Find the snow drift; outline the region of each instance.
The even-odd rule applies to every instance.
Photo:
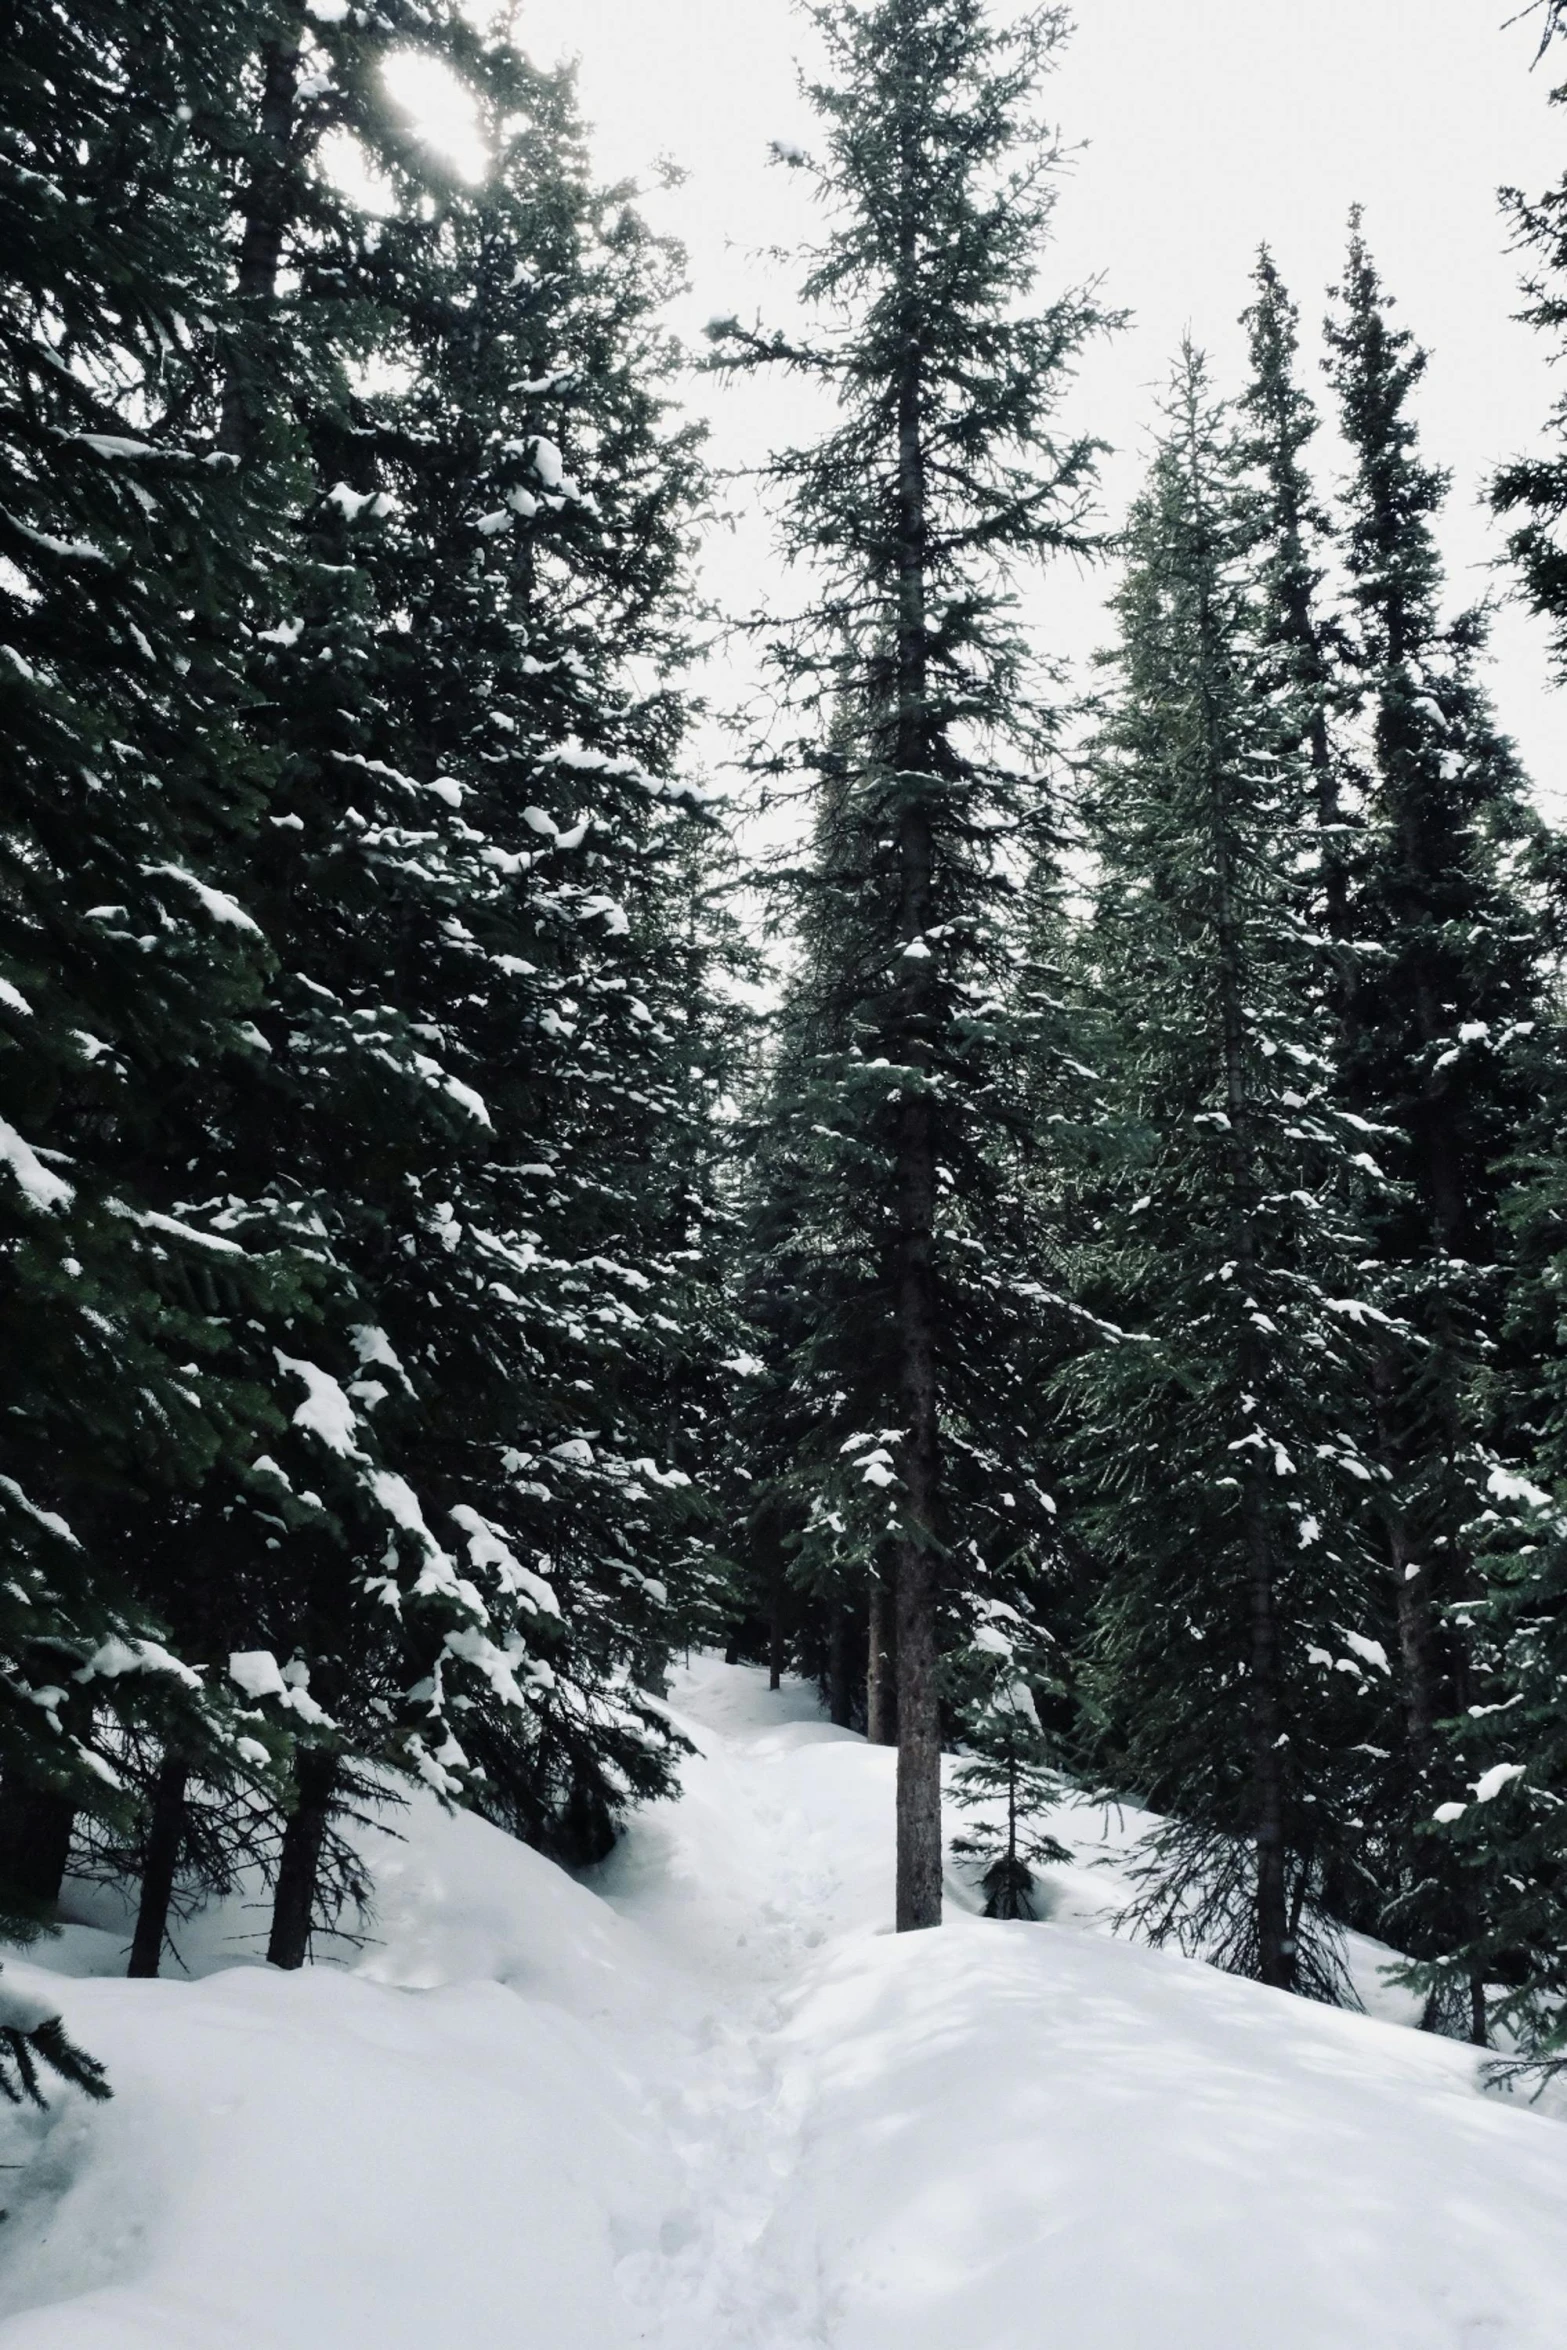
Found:
[[[369,1844],[379,1903],[372,1941],[291,1977],[258,1964],[260,1916],[237,1904],[195,1920],[182,1945],[190,1980],[119,1980],[124,1940],[104,1914],[8,1966],[8,1981],[58,2000],[71,2032],[110,2063],[116,2102],[1,2117],[0,2350],[808,2350],[1147,2350],[1559,2350],[1567,2330],[1567,2128],[1481,2087],[1475,2053],[1379,2019],[1328,2011],[1113,1938],[1114,1868],[1054,1871],[1048,1923],[986,1924],[962,1885],[941,1934],[889,1934],[892,1756],[820,1722],[808,1690],[769,1696],[759,1675],[702,1661],[675,1692],[682,1724],[698,1743],[679,1799],[645,1812],[607,1868],[583,1885],[491,1829],[421,1799]],[[1097,1811],[1066,1812],[1051,1824],[1086,1862],[1122,1839]]]

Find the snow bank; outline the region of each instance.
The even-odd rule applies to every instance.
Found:
[[[647,1811],[605,1869],[580,1883],[480,1823],[420,1798],[366,1840],[379,1906],[371,1940],[291,1977],[259,1964],[263,1915],[240,1902],[197,1919],[179,1938],[191,1979],[127,1984],[124,1915],[78,1888],[79,1923],[7,1970],[7,1983],[63,2007],[70,2030],[111,2065],[115,2103],[1,2116],[0,2350],[740,2350],[1254,2350],[1560,2350],[1567,2327],[1567,2128],[1480,2090],[1474,2053],[1376,2020],[1326,2011],[1114,1939],[1115,1859],[1142,1823],[1069,1808],[1054,1822],[1084,1864],[1051,1872],[1049,1923],[989,1925],[960,1881],[942,1933],[889,1935],[892,1756],[821,1722],[811,1694],[706,1661],[676,1691],[679,1716],[698,1744],[679,1800]]]

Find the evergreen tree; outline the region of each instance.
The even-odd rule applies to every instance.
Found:
[[[1015,1920],[1035,1917],[1036,1867],[1071,1862],[1070,1849],[1036,1824],[1040,1813],[1060,1801],[1063,1785],[1039,1715],[1039,1688],[1048,1678],[1048,1645],[1041,1633],[1003,1603],[982,1608],[967,1650],[950,1660],[948,1669],[957,1691],[957,1710],[967,1754],[954,1780],[953,1801],[962,1810],[983,1815],[952,1842],[953,1853],[979,1866],[986,1917]]]
[[[297,1966],[307,1950],[324,1854],[341,1889],[353,1871],[332,1819],[391,1771],[472,1800],[577,1858],[600,1850],[627,1796],[661,1787],[672,1736],[648,1700],[711,1548],[688,1498],[719,1404],[714,1337],[720,1160],[713,1111],[733,1048],[695,800],[670,780],[680,729],[678,600],[697,461],[663,391],[675,353],[655,321],[675,269],[622,191],[592,186],[569,91],[446,7],[313,12],[293,0],[187,17],[171,6],[80,34],[40,18],[37,120],[15,176],[22,213],[16,530],[25,560],[12,667],[31,695],[45,855],[20,819],[12,834],[21,944],[7,939],[21,1100],[49,1104],[68,1165],[12,1126],[27,1338],[86,1358],[28,1392],[13,1516],[35,1558],[17,1668],[17,1804],[0,1848],[39,1844],[38,1805],[60,1812],[111,1773],[127,1785],[96,1847],[142,1868],[133,1972],[155,1971],[178,1881],[219,1885],[254,1837],[254,1804],[288,1763],[270,1957]],[[489,149],[479,184],[434,163],[390,98],[384,68],[405,45],[468,77]],[[67,157],[100,118],[124,151],[91,182],[108,228],[62,206]],[[104,794],[104,854],[82,856],[79,802],[117,762],[151,765],[162,799]],[[71,1476],[92,1486],[96,1530],[126,1574],[128,1615],[60,1509]],[[45,1001],[40,946],[80,895],[91,968],[73,943]],[[92,1692],[103,1687],[123,1728],[94,1742]]]
[[[324,1830],[312,1787],[346,1737],[451,1789],[441,1688],[414,1698],[449,1630],[471,1635],[483,1602],[431,1536],[409,1483],[384,1461],[371,1427],[363,1357],[385,1346],[356,1268],[336,1245],[330,1193],[310,1180],[322,1159],[289,1118],[304,1102],[300,1058],[360,1116],[356,1140],[372,1149],[365,1107],[401,1111],[426,1075],[394,1009],[391,1038],[354,1036],[330,994],[298,971],[291,928],[315,923],[326,937],[350,911],[298,857],[280,902],[275,846],[297,832],[291,748],[269,713],[266,655],[288,641],[309,592],[329,611],[343,665],[328,691],[351,706],[360,595],[354,564],[336,561],[355,515],[346,488],[314,536],[297,528],[314,450],[342,413],[348,368],[368,355],[389,307],[369,300],[362,264],[376,234],[324,170],[324,142],[358,127],[376,136],[414,210],[417,156],[378,86],[391,41],[424,13],[396,10],[359,31],[345,15],[332,44],[299,6],[244,9],[234,50],[189,111],[207,197],[210,286],[204,370],[188,401],[190,429],[205,433],[209,466],[235,482],[248,526],[245,569],[225,583],[222,641],[254,651],[242,680],[244,738],[271,787],[259,837],[230,849],[230,866],[277,958],[244,1065],[225,1086],[193,1087],[184,1132],[167,1123],[158,1142],[195,1215],[232,1254],[267,1252],[304,1270],[271,1310],[224,1318],[225,1334],[273,1396],[265,1444],[218,1463],[162,1525],[131,1512],[123,1536],[138,1582],[216,1681],[233,1654],[255,1754],[297,1748],[280,1863],[280,1905],[301,1880],[295,1847],[318,1847]],[[147,1760],[141,1904],[132,1971],[155,1972],[177,1876],[198,1858],[197,1815],[214,1789],[212,1744],[183,1729]],[[350,1687],[364,1702],[357,1723],[326,1711],[309,1689],[310,1660],[294,1653],[302,1608],[319,1631],[322,1592],[354,1592],[354,1626],[337,1618],[316,1672],[339,1709]],[[275,1918],[271,1956],[297,1965],[309,1925],[296,1900],[290,1918]],[[320,713],[325,677],[302,698],[301,720]],[[219,1548],[228,1567],[220,1582],[207,1565]],[[402,1099],[386,1076],[401,1060]]]
[[[163,1644],[157,1595],[141,1587],[123,1538],[128,1523],[157,1527],[222,1462],[236,1473],[280,1418],[240,1330],[249,1315],[287,1312],[306,1275],[285,1247],[252,1253],[182,1203],[184,1166],[205,1118],[259,1051],[254,1021],[268,960],[259,925],[230,883],[263,807],[268,771],[245,736],[230,618],[250,565],[249,509],[231,463],[202,435],[199,413],[222,278],[223,190],[203,169],[196,121],[218,104],[243,52],[243,15],[223,5],[198,12],[169,4],[70,14],[29,6],[14,29],[11,97],[0,148],[5,393],[0,404],[0,683],[10,761],[0,840],[0,961],[4,964],[5,1478],[4,1858],[13,1883],[36,1903],[56,1893],[78,1804],[124,1816],[114,1723],[167,1721],[232,1771],[267,1752],[236,1729],[231,1704]]]
[[[668,1730],[638,1694],[660,1676],[690,1537],[688,1494],[699,1445],[681,1416],[690,1381],[701,1387],[709,1297],[716,1287],[712,1114],[727,1050],[711,1001],[719,952],[706,908],[704,825],[672,771],[684,719],[675,691],[689,518],[700,477],[694,434],[670,416],[666,386],[677,357],[657,319],[681,264],[648,234],[626,189],[592,184],[569,77],[541,77],[503,45],[482,59],[487,179],[447,216],[439,287],[408,338],[415,383],[369,408],[395,510],[373,569],[383,632],[375,667],[385,757],[411,758],[451,800],[449,907],[403,947],[404,987],[419,994],[417,1030],[485,1105],[474,1147],[436,1167],[436,1249],[407,1255],[385,1286],[386,1322],[423,1395],[408,1473],[550,1573],[561,1608],[527,1740],[503,1719],[486,1736],[483,1801],[541,1840],[596,1857],[626,1792],[661,1788]]]
[[[1085,955],[1103,1007],[1107,1110],[1094,1191],[1100,1231],[1081,1251],[1080,1291],[1114,1328],[1063,1376],[1075,1408],[1080,1516],[1103,1580],[1086,1670],[1105,1764],[1171,1819],[1155,1839],[1138,1912],[1156,1940],[1172,1935],[1272,1984],[1332,1998],[1343,1981],[1324,1895],[1335,1874],[1354,1867],[1365,1762],[1355,1753],[1376,1721],[1358,1693],[1387,1663],[1363,1625],[1368,1574],[1358,1505],[1371,1475],[1356,1437],[1357,1333],[1377,1317],[1356,1270],[1366,1245],[1347,1211],[1367,1182],[1360,1131],[1332,1106],[1329,1022],[1312,922],[1314,777],[1289,679],[1269,693],[1276,548],[1258,565],[1246,449],[1210,393],[1202,360],[1188,349],[1172,388],[1166,436],[1130,524],[1115,695],[1097,758],[1091,833],[1098,875]]]
[[[1504,1310],[1503,1160],[1515,1146],[1532,1097],[1529,1041],[1540,1010],[1542,933],[1522,885],[1537,828],[1512,749],[1499,734],[1477,674],[1485,640],[1482,615],[1444,616],[1435,526],[1448,479],[1420,458],[1410,405],[1426,363],[1406,330],[1395,328],[1356,218],[1339,302],[1328,324],[1330,366],[1354,468],[1345,490],[1353,675],[1365,746],[1364,816],[1352,880],[1352,995],[1340,1042],[1344,1102],[1383,1132],[1392,1187],[1380,1198],[1372,1229],[1389,1307],[1402,1327],[1385,1331],[1372,1362],[1386,1570],[1396,1616],[1402,1707],[1395,1790],[1397,1890],[1387,1912],[1391,1937],[1418,1958],[1435,1957],[1463,1937],[1463,1896],[1424,1830],[1436,1798],[1452,1795],[1439,1729],[1474,1697],[1464,1606],[1481,1596],[1465,1529],[1485,1504],[1482,1373],[1493,1359]],[[1434,1992],[1429,2020],[1485,2035],[1483,1985],[1473,1981],[1460,2003],[1445,1980]]]
[[[690,797],[668,781],[680,724],[673,691],[628,684],[635,663],[677,664],[673,609],[695,476],[691,438],[664,416],[671,349],[653,322],[670,270],[625,195],[588,182],[568,86],[470,31],[458,10],[315,21],[284,8],[235,99],[235,267],[216,422],[272,519],[248,617],[256,732],[280,778],[251,884],[280,965],[258,1024],[268,1050],[201,1170],[220,1197],[250,1164],[270,1173],[258,1216],[310,1226],[324,1296],[308,1332],[276,1344],[291,1391],[290,1425],[246,1491],[209,1489],[186,1530],[193,1549],[221,1522],[247,1612],[257,1697],[296,1745],[270,1956],[292,1966],[305,1956],[319,1858],[365,1764],[411,1774],[578,1858],[601,1851],[621,1803],[661,1785],[670,1733],[648,1701],[678,1618],[666,1584],[701,1548],[673,1510],[686,1497],[706,1366],[714,1198],[712,1105],[727,1044],[709,1005],[710,938],[691,934]],[[477,184],[430,164],[387,103],[380,72],[401,40],[463,70],[480,112],[486,171]],[[326,167],[347,135],[379,183],[376,210],[360,209]]]
[[[1484,1985],[1491,2023],[1529,2064],[1561,2067],[1567,2004],[1562,1958],[1567,1898],[1561,1827],[1566,1792],[1567,1593],[1562,1292],[1567,1267],[1562,1250],[1564,1095],[1558,983],[1542,993],[1540,1030],[1523,1046],[1532,1105],[1504,1174],[1514,1180],[1503,1206],[1510,1238],[1507,1321],[1499,1363],[1487,1382],[1493,1457],[1469,1537],[1475,1553],[1476,1599],[1461,1610],[1472,1658],[1473,1702],[1454,1725],[1463,1788],[1440,1805],[1426,1838],[1458,1883],[1462,1925],[1425,1970],[1439,2000],[1454,2008]],[[1510,549],[1530,604],[1549,625],[1558,668],[1567,649],[1567,567],[1560,545],[1560,519],[1567,506],[1567,463],[1554,451],[1505,465],[1493,483],[1493,503],[1513,524]],[[1543,334],[1559,336],[1567,311],[1558,288],[1567,254],[1566,183],[1535,200],[1504,190],[1503,204],[1536,273],[1526,281],[1527,317]],[[1560,971],[1560,862],[1546,839],[1535,850],[1548,917],[1542,942]],[[1563,25],[1554,0],[1542,23],[1541,55]],[[1557,408],[1551,430],[1560,442],[1567,411]]]
[[[1094,447],[1058,436],[1054,410],[1074,355],[1100,320],[1081,296],[1027,311],[1052,204],[1052,150],[1028,117],[1034,88],[1065,27],[1054,9],[995,27],[978,0],[882,0],[814,9],[832,77],[810,90],[826,139],[815,177],[831,218],[803,285],[807,305],[829,323],[815,342],[717,328],[719,364],[792,368],[830,388],[839,419],[815,444],[775,456],[769,471],[787,496],[786,548],[812,576],[812,610],[776,649],[806,725],[790,763],[820,775],[842,711],[854,712],[856,754],[834,781],[854,837],[854,869],[829,878],[844,912],[838,947],[851,1035],[815,1082],[821,1172],[852,1267],[856,1393],[833,1385],[818,1440],[808,1539],[829,1546],[850,1526],[858,1556],[872,1527],[895,1558],[898,1740],[897,1926],[937,1924],[941,1901],[939,1650],[943,1601],[961,1598],[987,1554],[1014,1554],[1020,1486],[996,1471],[1013,1438],[995,1396],[1024,1310],[1014,1268],[994,1255],[999,1156],[986,1148],[1007,1120],[1000,918],[1011,889],[1002,845],[1017,841],[1036,802],[1040,720],[1008,588],[1008,566],[1085,543]]]

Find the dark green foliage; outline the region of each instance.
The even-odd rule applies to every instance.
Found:
[[[1467,1986],[1481,1985],[1490,2020],[1527,2071],[1557,2071],[1563,2063],[1567,1992],[1562,1956],[1567,1925],[1567,1868],[1563,1830],[1567,1791],[1567,1551],[1562,1499],[1567,1480],[1564,1362],[1563,1137],[1567,1106],[1561,1061],[1559,856],[1549,852],[1537,858],[1550,925],[1541,925],[1558,977],[1540,1003],[1540,1028],[1523,1048],[1525,1088],[1514,1154],[1499,1171],[1510,1186],[1502,1204],[1510,1238],[1505,1329],[1486,1387],[1489,1444],[1468,1539],[1475,1558],[1473,1586],[1459,1613],[1471,1656],[1470,1703],[1449,1725],[1455,1768],[1463,1782],[1424,1824],[1423,1842],[1432,1862],[1460,1887],[1457,1926],[1419,1972],[1433,1999],[1453,2004]],[[1493,504],[1514,525],[1509,547],[1531,605],[1549,626],[1558,669],[1567,651],[1567,565],[1561,545],[1567,471],[1560,449],[1567,413],[1556,409],[1546,452],[1504,465],[1493,485]],[[1567,316],[1560,285],[1567,262],[1567,189],[1560,185],[1536,199],[1505,190],[1503,203],[1529,263],[1526,318],[1558,342]],[[1562,27],[1563,12],[1554,0],[1542,15],[1541,54]]]
[[[8,1639],[0,1760],[17,1801],[79,1805],[93,1866],[161,1852],[162,1906],[267,1852],[267,1809],[324,1777],[333,1810],[382,1767],[468,1799],[576,1858],[601,1852],[625,1801],[663,1786],[673,1737],[649,1696],[712,1568],[696,1484],[721,1402],[715,1241],[723,1226],[714,1110],[739,1033],[718,989],[723,933],[699,801],[677,782],[685,556],[700,464],[665,390],[677,355],[658,319],[679,274],[624,190],[594,186],[569,88],[443,6],[315,14],[291,0],[190,11],[170,0],[149,10],[27,11],[0,161],[6,249],[0,681],[14,754],[0,845],[0,1205],[8,1219],[3,1479]],[[388,89],[387,60],[412,47],[473,89],[488,165],[476,182],[430,157]]]
[[[199,408],[212,379],[211,312],[223,292],[222,187],[202,178],[195,127],[243,56],[239,12],[158,6],[77,14],[28,6],[12,31],[1,155],[0,684],[8,772],[0,833],[0,972],[5,977],[0,1103],[7,1171],[0,1179],[5,1662],[0,1754],[14,1786],[121,1815],[112,1721],[175,1722],[235,1765],[233,1710],[162,1646],[160,1594],[142,1582],[125,1529],[176,1517],[205,1477],[239,1472],[262,1430],[281,1425],[242,1329],[244,1316],[288,1310],[302,1275],[275,1246],[250,1254],[188,1205],[182,1179],[210,1119],[258,1048],[254,1022],[269,961],[258,924],[229,886],[264,803],[268,769],[245,737],[230,618],[248,572],[248,507],[232,463],[202,434]]]
[[[15,2106],[26,2101],[42,2109],[48,2102],[41,2082],[41,2068],[51,2072],[94,2102],[105,2102],[112,2097],[104,2066],[71,2041],[59,2016],[42,2015],[36,2020],[4,2020],[3,2008],[32,2010],[33,2003],[0,1993],[0,2095]]]
[[[1445,618],[1434,524],[1448,483],[1420,457],[1411,403],[1426,363],[1407,331],[1396,328],[1357,224],[1327,341],[1343,431],[1355,464],[1345,494],[1351,667],[1367,750],[1351,883],[1350,970],[1339,1052],[1342,1099],[1381,1130],[1391,1185],[1375,1205],[1369,1228],[1383,1271],[1382,1300],[1400,1322],[1371,1360],[1386,1561],[1396,1617],[1403,1715],[1395,1758],[1393,1896],[1386,1914],[1393,1939],[1425,1958],[1463,1938],[1464,1891],[1443,1878],[1438,1849],[1422,1831],[1435,1799],[1454,1792],[1436,1726],[1472,1701],[1473,1665],[1464,1606],[1481,1596],[1466,1529],[1482,1505],[1486,1473],[1483,1373],[1494,1358],[1505,1309],[1504,1161],[1515,1148],[1535,1095],[1532,1036],[1540,1015],[1544,934],[1527,886],[1538,828],[1511,747],[1499,733],[1477,675],[1485,635],[1480,614]],[[1480,2032],[1477,1992],[1454,2008],[1443,1991],[1430,2020]]]
[[[1334,1978],[1316,1922],[1333,1876],[1355,1867],[1365,1763],[1354,1750],[1377,1726],[1359,1657],[1387,1666],[1366,1626],[1366,1464],[1356,1428],[1364,1335],[1383,1319],[1364,1289],[1355,1204],[1376,1179],[1360,1125],[1332,1103],[1329,1016],[1312,923],[1311,775],[1292,694],[1256,690],[1269,655],[1267,580],[1278,550],[1256,540],[1244,445],[1212,400],[1200,359],[1189,353],[1175,380],[1164,443],[1132,520],[1112,713],[1098,749],[1091,832],[1099,878],[1082,956],[1099,1004],[1105,1111],[1088,1179],[1099,1225],[1077,1259],[1081,1291],[1113,1327],[1063,1375],[1075,1422],[1077,1520],[1098,1560],[1101,1589],[1089,1651],[1088,1691],[1110,1772],[1178,1822],[1158,1844],[1142,1915],[1155,1934],[1202,1942],[1216,1901],[1232,1919],[1219,1947],[1269,1981],[1322,1991]]]

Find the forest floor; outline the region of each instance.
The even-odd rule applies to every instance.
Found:
[[[1111,1930],[1136,1817],[1068,1806],[1051,1823],[1081,1863],[1049,1872],[1045,1923],[987,1924],[956,1873],[941,1933],[888,1933],[893,1756],[821,1721],[813,1691],[701,1659],[677,1681],[673,1710],[695,1745],[680,1797],[643,1812],[606,1868],[578,1881],[483,1824],[420,1800],[365,1840],[379,1900],[370,1940],[289,1977],[259,1964],[263,1914],[242,1902],[207,1910],[179,1933],[185,1977],[127,1984],[124,1923],[86,1886],[60,1939],[7,1960],[14,1982],[58,1998],[72,2033],[110,2064],[115,2102],[0,2116],[0,2350],[929,2350],[1562,2350],[1567,2340],[1567,2119],[1482,2089],[1476,2052],[1409,2030],[1406,2000],[1380,1987],[1371,1945],[1354,1953],[1369,2015],[1327,2010],[1131,1944]]]

